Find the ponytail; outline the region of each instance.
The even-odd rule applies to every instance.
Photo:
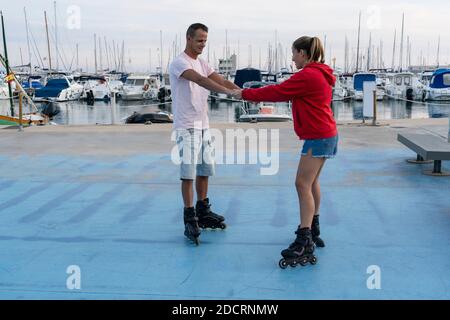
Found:
[[[297,51],[304,50],[309,59],[309,61],[316,62],[324,63],[325,61],[324,48],[321,41],[318,37],[313,37],[303,36],[294,41],[293,46]]]
[[[324,49],[320,39],[316,37],[313,37],[311,42],[310,51],[311,55],[310,57],[311,61],[323,63],[325,62],[324,51]]]

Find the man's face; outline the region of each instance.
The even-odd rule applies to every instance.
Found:
[[[208,33],[201,29],[197,29],[193,38],[192,38],[188,36],[187,41],[187,42],[189,46],[192,51],[199,55],[202,54],[204,48],[205,48],[207,40]]]

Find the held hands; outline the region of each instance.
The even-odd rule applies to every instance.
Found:
[[[242,98],[242,90],[240,89],[233,89],[232,91],[231,89],[230,95],[235,99],[241,100]]]

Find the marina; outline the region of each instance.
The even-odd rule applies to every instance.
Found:
[[[448,119],[406,119],[381,122],[384,126],[374,127],[343,123],[339,124],[341,155],[326,165],[321,187],[327,195],[323,204],[321,230],[328,247],[318,249],[319,261],[316,266],[282,271],[277,264],[279,251],[292,236],[292,225],[296,223],[297,197],[293,188],[300,143],[294,135],[290,123],[263,123],[258,128],[278,129],[280,133],[280,172],[273,176],[260,176],[260,165],[219,165],[211,187],[211,196],[218,211],[226,215],[228,222],[227,230],[203,232],[201,245],[196,247],[183,237],[180,197],[173,190],[179,188],[177,173],[179,168],[171,162],[171,125],[44,126],[27,128],[22,135],[11,129],[0,130],[0,144],[3,149],[0,159],[0,253],[2,257],[0,295],[2,299],[292,299],[449,299],[450,283],[445,275],[450,268],[448,256],[450,220],[449,177],[432,177],[422,174],[423,169],[431,168],[432,164],[416,165],[405,162],[415,154],[396,141],[398,132],[431,133],[446,138],[448,133]],[[68,290],[66,268],[73,265],[81,267],[81,290]],[[370,290],[366,283],[373,264],[381,269],[381,290]],[[218,130],[251,129],[255,124],[227,124],[214,124]],[[449,161],[443,161],[443,170],[450,171]]]
[[[112,124],[112,110],[111,103],[107,101],[96,101],[92,106],[84,102],[72,101],[70,102],[52,103],[59,108],[60,112],[51,119],[52,123],[60,125],[81,125]],[[431,103],[423,102],[411,102],[395,100],[385,100],[378,104],[377,118],[382,120],[397,119],[416,119],[439,118],[447,118],[450,111],[450,104],[443,102],[435,102]],[[121,123],[125,123],[126,118],[130,116],[135,112],[142,114],[160,112],[158,111],[172,113],[171,103],[163,103],[148,101],[118,101],[115,110],[117,124]],[[211,120],[218,123],[232,123],[239,122],[239,117],[244,114],[243,109],[243,103],[240,101],[235,102],[229,101],[216,101],[209,103],[209,115]],[[363,120],[363,101],[334,101],[332,105],[336,119],[340,121],[355,120]],[[290,115],[289,105],[284,103],[275,103],[274,108],[276,113],[282,115]],[[0,114],[5,114],[9,112],[9,105],[7,101],[0,101]],[[42,106],[45,104],[37,104]]]
[[[223,8],[193,0],[193,6],[180,3],[135,4],[115,1],[72,5],[53,0],[50,7],[30,3],[19,10],[14,2],[1,10],[0,86],[0,299],[5,300],[368,300],[448,300],[450,296],[450,228],[450,60],[448,35],[438,27],[446,8],[413,6],[395,7],[364,6],[357,9],[327,1],[315,4],[324,16],[288,12],[292,4],[262,5],[258,10],[232,0]],[[256,90],[271,86],[272,92],[258,99]],[[206,26],[190,20],[198,14],[205,17]],[[201,163],[183,163],[193,153]],[[307,35],[294,34],[299,22]],[[298,225],[296,241],[286,249]],[[204,130],[196,130],[199,118]],[[193,135],[201,131],[201,141]]]

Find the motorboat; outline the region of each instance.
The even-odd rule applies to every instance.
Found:
[[[150,100],[148,99],[157,100],[160,88],[160,81],[158,77],[146,75],[130,75],[127,79],[120,94],[121,98],[124,100]]]
[[[351,95],[354,100],[359,101],[363,101],[364,94],[363,91],[363,86],[364,82],[372,82],[377,83],[377,79],[376,74],[372,73],[366,73],[360,72],[362,73],[355,73],[353,76],[353,87],[351,91]],[[379,101],[383,100],[385,93],[383,89],[378,86],[376,86],[376,100]]]
[[[425,98],[426,100],[443,101],[450,101],[450,69],[437,69],[433,74],[429,85],[426,89]]]
[[[422,99],[422,94],[424,87],[417,77],[413,73],[407,72],[403,72],[401,73],[395,73],[390,75],[387,82],[385,86],[386,94],[391,98],[396,99],[400,98],[410,100],[418,100]]]
[[[61,102],[68,101],[79,100],[83,92],[83,86],[77,83],[72,79],[64,75],[54,77],[49,75],[47,79],[45,86],[39,89],[35,90],[34,101],[44,101],[48,100]]]

